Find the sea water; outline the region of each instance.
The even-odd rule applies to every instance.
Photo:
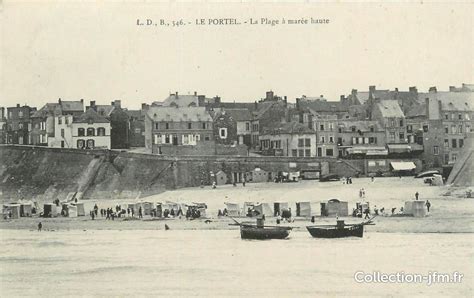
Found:
[[[293,231],[289,240],[250,241],[241,239],[238,230],[200,231],[149,231],[134,230],[120,231],[50,231],[0,230],[0,297],[31,296],[111,296],[115,297],[136,296],[163,296],[186,297],[195,296],[218,297],[238,296],[257,297],[312,297],[349,295],[378,296],[382,295],[473,296],[473,234],[418,234],[366,233],[365,238],[329,239],[314,239],[305,231]],[[358,283],[354,278],[355,272],[370,272],[418,274],[459,272],[464,275],[461,283],[438,283],[430,285],[423,283]]]

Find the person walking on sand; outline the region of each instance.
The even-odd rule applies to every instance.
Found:
[[[40,221],[38,224],[38,231],[41,232],[42,230],[42,224]]]
[[[416,191],[415,196],[415,197],[417,201],[419,197],[419,193],[417,192]]]
[[[430,203],[428,199],[426,202],[427,211],[430,212],[431,203]]]

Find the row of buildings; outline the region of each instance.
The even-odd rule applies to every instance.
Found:
[[[65,101],[58,98],[57,102],[46,104],[40,109],[26,105],[5,108],[0,108],[0,143],[6,144],[30,145],[77,149],[124,149],[132,147],[144,147],[144,115],[142,111],[131,111],[121,108],[121,100],[115,100],[109,105],[96,105],[95,101],[90,101],[90,106],[85,106],[83,100],[73,101]]]
[[[240,155],[257,154],[261,155],[322,158],[417,157],[423,161],[426,168],[454,164],[473,125],[474,85],[465,83],[460,87],[450,87],[448,91],[438,91],[434,86],[426,92],[418,92],[417,87],[410,87],[408,91],[390,90],[377,90],[373,85],[366,91],[353,90],[336,101],[329,101],[323,96],[315,97],[303,96],[290,103],[285,96],[278,96],[272,91],[267,92],[265,97],[253,102],[224,102],[218,96],[210,98],[196,93],[183,95],[174,92],[163,100],[141,105],[143,109],[134,111],[122,108],[119,100],[107,105],[97,105],[93,101],[85,108],[83,101],[60,101],[47,104],[39,110],[24,105],[1,110],[1,142],[13,144],[26,144],[83,149],[97,148],[120,149],[134,147],[144,147],[153,154],[174,155]]]

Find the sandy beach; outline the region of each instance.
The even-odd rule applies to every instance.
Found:
[[[141,219],[117,218],[113,221],[100,216],[93,221],[89,216],[73,218],[58,217],[54,218],[42,218],[34,217],[0,221],[0,229],[18,229],[35,230],[38,222],[42,222],[44,231],[75,230],[163,230],[165,223],[173,230],[220,230],[235,229],[239,227],[228,225],[234,222],[230,218],[217,216],[218,210],[225,207],[224,202],[238,203],[242,206],[244,202],[266,202],[271,203],[279,201],[288,202],[294,207],[294,203],[299,201],[322,202],[335,198],[348,202],[350,211],[359,200],[359,189],[364,188],[366,192],[365,201],[370,202],[370,207],[385,208],[387,216],[378,216],[375,221],[376,225],[367,227],[367,231],[398,233],[472,233],[474,229],[474,200],[461,197],[466,189],[456,189],[443,186],[430,186],[423,183],[423,179],[415,179],[411,177],[394,178],[376,178],[373,182],[368,178],[353,179],[353,184],[346,185],[338,182],[301,181],[297,183],[247,183],[245,187],[240,184],[236,186],[228,185],[218,186],[215,190],[208,186],[201,188],[189,188],[166,192],[155,196],[140,198],[141,201],[162,202],[171,201],[181,203],[203,202],[207,204],[207,219],[187,220],[183,217],[177,218],[158,219],[145,216]],[[428,215],[422,218],[390,216],[390,208],[397,207],[397,213],[406,200],[413,200],[416,192],[420,193],[420,200],[429,200],[432,206]],[[84,201],[87,215],[96,203],[99,208],[108,208],[127,202],[119,200],[100,200],[96,201]],[[302,230],[311,223],[309,218],[294,217],[294,222],[284,224]],[[322,223],[335,224],[335,217],[316,217],[316,224]],[[348,223],[357,223],[363,219],[351,217],[341,217]],[[267,224],[275,224],[276,220],[267,217]],[[237,220],[248,221],[253,219],[242,217]]]

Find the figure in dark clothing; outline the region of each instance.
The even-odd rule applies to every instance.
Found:
[[[173,207],[170,211],[170,215],[172,216],[175,216],[175,212]]]
[[[392,215],[394,215],[396,208],[396,207],[392,208],[391,211]]]
[[[417,201],[419,197],[419,193],[417,192],[416,191],[415,196],[415,197]]]
[[[223,216],[228,216],[228,212],[226,208],[224,208],[223,211]]]
[[[431,203],[430,203],[428,199],[426,202],[427,211],[430,212]]]
[[[315,223],[315,216],[312,216],[311,221],[313,223]]]
[[[245,187],[246,182],[245,179],[242,183],[243,187]]]
[[[42,224],[40,221],[38,224],[38,231],[41,232],[42,228]]]
[[[365,215],[364,219],[370,219],[370,212],[369,208],[368,208],[364,211]]]
[[[140,218],[144,217],[142,215],[142,207],[140,206],[138,211],[139,215],[139,219]]]

